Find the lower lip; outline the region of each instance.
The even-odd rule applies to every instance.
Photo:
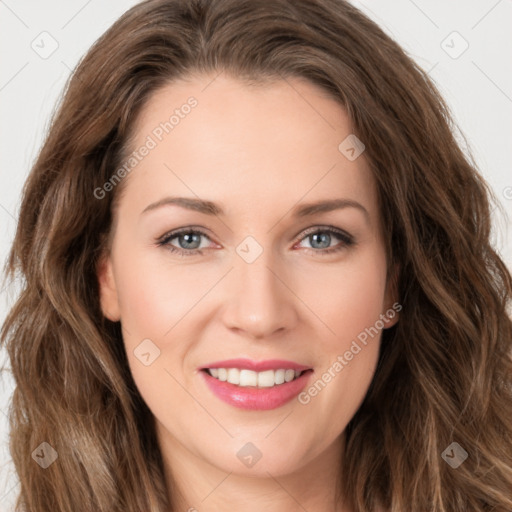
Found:
[[[226,381],[221,381],[213,377],[206,371],[202,370],[201,373],[213,394],[226,403],[239,408],[249,410],[270,410],[281,406],[288,402],[298,395],[304,389],[313,371],[309,370],[305,372],[297,378],[290,382],[266,388],[246,387],[237,386]]]

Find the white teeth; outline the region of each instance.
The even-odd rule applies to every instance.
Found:
[[[280,370],[276,370],[275,373],[274,381],[276,385],[283,384],[285,381],[285,370],[279,369]]]
[[[240,370],[236,368],[231,368],[227,369],[227,381],[233,384],[239,384],[240,382]]]
[[[257,377],[258,387],[273,387],[275,384],[275,371],[273,370],[266,370],[268,371],[258,372]]]
[[[257,386],[258,375],[256,372],[249,370],[245,369],[241,369],[243,370],[240,370],[240,377],[239,382],[231,382],[229,383],[236,384],[237,384],[241,386]]]
[[[271,387],[292,381],[303,373],[299,370],[287,369],[269,370],[258,372],[246,369],[230,368],[208,368],[210,375],[221,381],[226,381],[232,384],[244,387],[250,386],[265,387]]]
[[[289,382],[295,378],[295,371],[291,369],[287,369],[285,372],[285,381],[288,382]]]

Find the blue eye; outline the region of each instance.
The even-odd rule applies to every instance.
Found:
[[[202,236],[208,238],[207,234],[199,230],[188,228],[184,228],[164,235],[164,237],[157,242],[157,245],[164,247],[168,250],[181,256],[187,256],[197,254],[203,254],[200,248]],[[171,244],[173,239],[184,240],[181,247],[177,247]]]
[[[325,255],[340,251],[355,244],[355,242],[352,236],[342,231],[332,227],[315,227],[305,232],[303,237],[299,241],[310,239],[310,247],[306,247],[307,251],[311,251],[316,255]],[[209,238],[206,233],[200,230],[189,228],[183,228],[166,234],[156,242],[158,246],[164,247],[168,250],[181,256],[187,256],[199,254],[203,254],[201,247],[201,237]],[[342,241],[341,243],[333,247],[328,247],[334,238]],[[178,247],[170,242],[176,239],[178,240]],[[319,244],[321,247],[314,247]]]
[[[300,241],[308,239],[310,240],[311,249],[322,249],[320,250],[314,250],[315,254],[325,255],[337,252],[356,244],[352,236],[340,230],[329,227],[320,228],[319,226],[305,232],[305,236]],[[333,238],[340,240],[343,243],[330,247],[326,248],[325,245],[329,245]],[[318,244],[323,247],[314,247]]]

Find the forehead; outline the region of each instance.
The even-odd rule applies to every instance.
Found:
[[[351,122],[342,105],[317,86],[302,79],[288,78],[261,84],[249,84],[222,74],[218,76],[198,76],[166,85],[151,96],[140,114],[135,128],[130,151],[138,151],[145,146],[149,148],[126,178],[126,195],[138,203],[139,211],[150,201],[155,201],[167,194],[197,196],[228,203],[242,215],[242,209],[260,210],[278,204],[282,210],[295,204],[303,197],[306,203],[318,199],[348,196],[366,202],[369,210],[376,205],[375,183],[363,154],[352,162],[340,149],[352,132]]]

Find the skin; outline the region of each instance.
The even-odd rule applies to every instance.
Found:
[[[131,371],[140,393],[154,414],[168,482],[174,481],[179,492],[172,495],[178,510],[218,511],[231,510],[282,512],[301,510],[351,512],[346,505],[333,503],[345,428],[362,402],[376,370],[380,341],[380,332],[305,406],[295,399],[271,411],[245,411],[224,403],[211,393],[197,369],[219,359],[243,357],[256,360],[288,359],[314,368],[313,384],[350,347],[353,340],[389,310],[398,297],[386,280],[386,260],[376,186],[364,154],[350,162],[337,147],[353,130],[344,108],[316,86],[300,79],[288,79],[251,87],[224,73],[218,76],[196,76],[167,85],[151,97],[138,120],[133,148],[141,147],[149,133],[192,95],[199,103],[128,175],[116,215],[111,251],[105,255],[98,272],[103,313],[114,322],[120,320]],[[203,254],[180,257],[156,242],[169,231],[191,226],[209,233],[199,238]],[[222,206],[226,214],[213,217],[171,204],[140,214],[148,205],[171,195],[208,199]],[[358,208],[349,207],[302,218],[292,217],[291,210],[300,204],[335,198],[347,198],[362,204],[369,218]],[[315,241],[305,229],[328,226],[340,229],[353,236],[355,244],[347,247],[336,235]],[[148,337],[160,349],[160,356],[146,367],[133,353],[137,346]],[[250,234],[264,251],[253,263],[247,263],[235,249]],[[253,467],[246,467],[235,454],[250,441],[263,455]],[[186,252],[195,239],[175,238],[167,243]],[[321,256],[322,250],[342,245],[338,252]],[[390,328],[398,319],[398,314],[385,325]]]

